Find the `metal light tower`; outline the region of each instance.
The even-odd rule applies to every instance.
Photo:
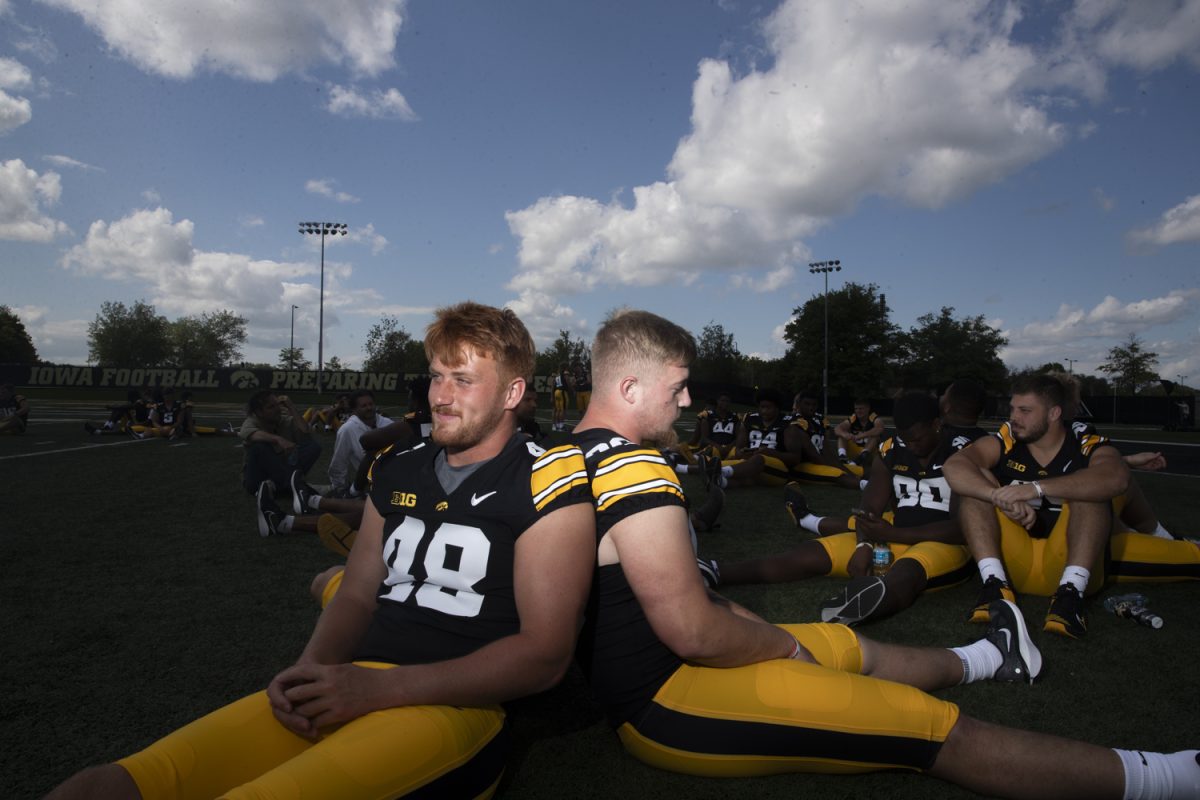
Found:
[[[289,369],[295,369],[294,359],[295,361],[294,338],[294,324],[295,310],[297,310],[298,306],[293,304],[291,307],[291,331],[289,353]]]
[[[299,233],[307,235],[319,235],[321,239],[319,324],[317,392],[321,394],[323,387],[323,311],[324,289],[324,260],[325,236],[348,235],[347,224],[330,222],[300,222],[299,227]]]
[[[823,389],[823,415],[828,420],[828,365],[829,357],[828,312],[828,273],[841,270],[840,260],[831,260],[809,263],[810,274],[824,273],[824,346]]]
[[[1065,360],[1068,362],[1069,374],[1073,375],[1073,365],[1080,359],[1066,358]]]

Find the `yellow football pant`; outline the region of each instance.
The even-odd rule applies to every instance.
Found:
[[[854,773],[895,768],[928,769],[958,718],[958,707],[906,685],[861,676],[862,653],[853,631],[843,625],[816,624],[784,625],[818,659],[818,664],[781,659],[728,669],[682,665],[660,689],[650,704],[617,731],[625,748],[641,761],[665,770],[712,777],[739,777],[793,772]]]
[[[274,719],[265,692],[257,692],[178,729],[137,754],[116,762],[130,773],[144,799],[210,800],[215,797],[251,800],[292,798],[340,800],[378,800],[406,796],[484,798],[492,796],[505,766],[505,713],[500,707],[464,708],[445,706],[413,706],[376,711],[325,732],[316,744],[289,732]],[[392,665],[363,662],[359,666],[387,669]]]
[[[903,559],[915,560],[924,570],[927,580],[926,590],[943,588],[963,582],[973,576],[972,561],[968,547],[928,541],[913,544],[891,543],[890,547],[893,553],[893,565]],[[851,532],[818,538],[814,540],[825,549],[833,565],[830,575],[834,577],[848,578],[847,565],[857,546],[857,535]]]
[[[1070,509],[1070,503],[1064,505],[1057,521],[1047,538],[1032,538],[1023,527],[996,510],[1000,525],[1002,558],[1010,583],[1017,592],[1049,596],[1056,591],[1067,563],[1067,531]],[[1200,547],[1186,540],[1170,540],[1140,533],[1126,531],[1113,534],[1109,541],[1109,572],[1119,581],[1153,581],[1162,582],[1200,579]],[[1089,594],[1099,591],[1105,582],[1105,564],[1086,565],[1093,571],[1087,589]]]

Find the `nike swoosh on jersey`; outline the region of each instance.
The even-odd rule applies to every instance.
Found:
[[[474,507],[478,505],[489,497],[497,493],[498,491],[494,490],[481,496],[478,496],[473,493],[471,499],[471,506]]]

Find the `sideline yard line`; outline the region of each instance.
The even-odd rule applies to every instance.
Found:
[[[0,460],[7,460],[20,458],[54,454],[113,446],[133,444],[152,440],[148,439],[136,440],[130,439],[108,443],[96,443],[55,450],[0,456]]]

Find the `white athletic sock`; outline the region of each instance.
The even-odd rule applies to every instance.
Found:
[[[1150,534],[1159,538],[1174,539],[1174,536],[1166,529],[1165,529],[1161,523],[1156,521],[1156,529]]]
[[[868,484],[868,480],[864,479],[860,479],[859,484],[860,491],[865,490]]]
[[[1085,592],[1090,576],[1090,570],[1078,565],[1068,565],[1064,571],[1059,585],[1069,583],[1075,587],[1082,596]]]
[[[732,466],[724,466],[724,464],[721,468],[721,476],[727,478],[732,477],[734,470]]]
[[[307,504],[310,509],[315,510],[319,510],[322,497],[314,494],[307,498]]]
[[[293,515],[286,515],[278,526],[278,531],[281,533],[287,533],[292,532],[295,518]]]
[[[991,577],[995,577],[1003,581],[1007,581],[1007,577],[1002,562],[997,558],[985,558],[978,561],[978,567],[981,578],[985,582]]]
[[[685,464],[676,464],[675,469],[676,473],[683,475],[689,474],[689,465]]]
[[[1167,754],[1152,752],[1113,749],[1123,764],[1125,776],[1124,799],[1129,800],[1164,800],[1171,797],[1200,797],[1200,751],[1188,750]]]
[[[848,455],[846,449],[838,447],[838,453],[839,457],[844,458]]]
[[[820,535],[819,524],[824,518],[810,513],[799,520],[800,527],[811,532],[816,535]]]
[[[960,683],[965,684],[990,679],[1003,663],[1003,655],[998,648],[985,638],[966,646],[949,649],[962,660],[963,670],[963,677]]]

